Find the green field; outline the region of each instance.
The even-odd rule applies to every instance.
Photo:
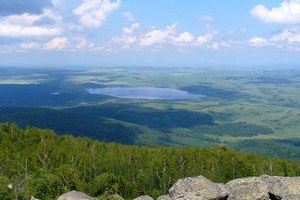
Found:
[[[71,71],[65,70],[60,71],[41,69],[34,73],[30,70],[7,69],[1,74],[0,91],[0,122],[15,122],[23,127],[27,125],[53,129],[62,134],[69,133],[80,136],[84,135],[104,141],[114,141],[128,144],[151,145],[186,146],[208,146],[218,144],[225,144],[241,150],[300,160],[300,71],[292,70],[276,70],[272,71],[252,70],[221,70],[194,68],[121,67],[109,68],[101,67],[92,69]],[[207,96],[196,100],[158,100],[120,99],[102,95],[93,95],[86,92],[86,88],[109,87],[115,86],[150,87],[171,88],[183,90],[193,94],[202,94]]]

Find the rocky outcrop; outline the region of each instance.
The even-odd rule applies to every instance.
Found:
[[[157,200],[170,200],[171,199],[169,195],[165,195],[158,197]]]
[[[81,192],[76,191],[73,191],[66,193],[60,196],[57,200],[95,200],[95,199]]]
[[[300,200],[300,177],[284,177],[263,175],[260,177],[242,178],[231,181],[226,184],[226,186],[230,193],[228,200],[245,200],[249,199],[254,200]]]
[[[300,177],[284,177],[263,175],[259,177],[251,177],[236,179],[228,182],[226,185],[213,182],[202,176],[179,179],[170,189],[167,195],[160,196],[157,200],[300,200]],[[72,191],[59,197],[58,200],[96,200],[80,192]],[[154,200],[149,196],[146,195],[135,198],[134,200]],[[108,199],[115,200],[122,200],[123,198],[117,194]]]
[[[300,177],[284,177],[263,175],[259,177],[252,177],[236,179],[228,182],[226,185],[214,183],[202,176],[186,178],[178,180],[171,188],[169,191],[169,195],[165,195],[158,198],[157,200],[227,200],[295,200],[300,200]]]
[[[251,177],[249,178],[237,179],[229,182],[226,184],[226,188],[230,191],[230,194],[228,200],[247,200],[245,199],[254,200],[258,199],[261,200],[269,200],[269,196],[268,191],[269,193],[269,188],[268,184],[263,181],[258,177]]]
[[[180,179],[170,188],[169,192],[169,196],[173,199],[176,197],[180,196],[184,196],[187,194],[192,194],[207,200],[214,200],[225,199],[228,197],[229,193],[228,191],[223,184],[214,183],[208,179],[203,176],[199,176],[197,177],[192,177],[188,178]],[[185,198],[180,198],[183,199]]]
[[[143,195],[145,196],[140,196],[140,197],[133,199],[136,200],[152,200],[154,199],[147,195]]]

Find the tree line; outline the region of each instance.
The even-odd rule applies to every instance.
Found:
[[[223,146],[219,146],[203,148],[190,147],[180,148],[157,146],[134,146],[100,142],[87,138],[78,138],[68,135],[59,136],[51,130],[28,127],[21,129],[15,124],[11,123],[0,124],[0,199],[29,199],[31,195],[41,199],[54,199],[63,193],[72,190],[78,190],[95,197],[104,199],[113,194],[117,193],[126,199],[130,199],[145,194],[155,197],[167,193],[168,189],[180,178],[192,176],[203,175],[216,182],[226,182],[236,178],[248,176],[257,176],[263,174],[287,176],[300,176],[300,164],[296,162],[246,153],[237,152],[230,148]]]

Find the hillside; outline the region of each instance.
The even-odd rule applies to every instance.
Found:
[[[300,81],[300,70],[273,70],[268,71],[258,70],[250,71],[242,69],[236,70],[207,68],[179,67],[164,68],[156,67],[133,67],[102,67],[90,69],[82,68],[77,70],[44,68],[40,69],[2,68],[0,78],[0,123],[15,123],[22,128],[29,126],[52,129],[59,134],[70,134],[74,136],[87,137],[105,142],[114,142],[133,145],[158,145],[180,147],[192,146],[197,147],[204,147],[218,145],[224,145],[229,146],[237,150],[261,154],[269,156],[296,160],[300,160],[300,117],[299,91]],[[200,99],[161,99],[153,94],[163,89],[163,94],[172,97],[174,91],[191,95],[202,95]],[[141,91],[141,94],[153,95],[153,99],[136,98],[135,92],[137,88],[147,88],[152,90]],[[113,93],[89,93],[90,89],[97,90],[102,89]],[[129,96],[125,97],[119,95],[127,92]]]
[[[238,152],[223,146],[217,146],[210,148],[192,148],[146,147],[130,146],[113,143],[105,143],[85,138],[75,138],[68,135],[58,136],[53,131],[29,127],[21,130],[16,124],[0,124],[0,167],[1,171],[0,180],[0,199],[22,198],[27,199],[32,195],[40,199],[53,199],[68,191],[75,190],[81,191],[89,195],[104,198],[111,194],[117,193],[128,199],[146,194],[156,197],[167,193],[168,190],[179,178],[202,175],[216,182],[226,182],[235,178],[265,174],[287,176],[300,176],[300,164],[295,162],[252,154]]]

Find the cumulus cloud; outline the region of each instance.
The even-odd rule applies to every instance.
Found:
[[[209,31],[209,32],[203,35],[201,35],[197,38],[197,42],[201,45],[211,42],[216,34],[217,34],[219,33],[215,30],[211,31]]]
[[[295,29],[286,29],[279,33],[275,34],[269,38],[256,37],[252,37],[248,42],[249,45],[252,46],[257,47],[274,46],[274,47],[282,49],[282,48],[292,50],[299,48],[300,40],[300,32],[299,30],[294,28]]]
[[[38,15],[26,13],[18,15],[13,15],[7,16],[0,18],[0,37],[36,37],[49,36],[53,36],[61,34],[62,30],[54,25],[60,22],[61,18],[58,13],[50,9],[45,9],[42,14]],[[43,21],[47,21],[47,23],[43,25]],[[49,23],[50,20],[53,23]]]
[[[123,12],[122,15],[123,16],[128,20],[132,22],[136,21],[136,20],[133,16],[131,12]]]
[[[279,7],[275,7],[270,9],[266,8],[264,5],[260,4],[254,7],[250,12],[253,16],[257,18],[261,21],[267,23],[288,23],[286,24],[300,23],[300,0],[284,0]]]
[[[85,0],[80,6],[73,10],[74,14],[79,17],[80,22],[82,26],[89,28],[98,28],[102,26],[106,20],[109,14],[110,14],[115,10],[119,8],[121,4],[121,0],[117,0],[114,2],[109,1],[111,0]]]
[[[174,37],[173,40],[175,43],[176,44],[183,45],[192,43],[194,41],[194,37],[191,33],[187,32],[185,32],[181,33],[178,37]]]
[[[58,37],[56,38],[55,38],[44,44],[43,48],[46,50],[62,50],[66,48],[69,44],[69,42],[67,38],[63,37],[62,38]]]
[[[76,44],[75,47],[77,50],[86,49],[91,49],[95,46],[94,43],[88,41],[86,38],[82,37],[77,37],[73,38],[73,39]]]
[[[171,25],[166,27],[165,29],[157,29],[155,28],[147,33],[140,36],[140,46],[150,46],[154,44],[160,44],[164,43],[169,39],[173,37],[176,31],[177,23],[175,23]]]
[[[123,33],[127,34],[131,34],[137,29],[140,27],[139,23],[134,23],[129,27],[123,27],[122,31],[123,29]]]
[[[42,13],[45,8],[52,7],[52,3],[51,0],[0,0],[0,15],[4,16],[7,15],[17,15],[25,13],[35,14],[39,14]]]
[[[280,33],[273,36],[272,37],[270,40],[274,42],[281,42],[296,43],[300,43],[300,31],[296,29],[288,29],[284,30]]]
[[[123,46],[120,48],[129,48],[130,46],[131,45],[136,43],[138,39],[138,38],[134,33],[138,28],[139,30],[140,24],[136,22],[129,27],[123,27],[122,32],[122,36],[118,37],[114,37],[113,36],[112,41],[115,45],[117,43],[121,43]]]
[[[122,30],[123,34],[119,37],[113,37],[111,41],[113,45],[121,45],[121,49],[134,47],[134,49],[138,49],[150,47],[150,50],[160,48],[173,46],[181,50],[188,47],[192,48],[199,47],[205,47],[213,49],[218,49],[222,47],[229,47],[233,42],[227,43],[224,41],[218,43],[215,39],[215,35],[217,35],[218,31],[210,27],[206,34],[202,35],[197,38],[196,39],[192,33],[186,31],[178,34],[177,29],[178,24],[174,23],[170,25],[163,28],[152,27],[149,31],[143,32],[135,30],[140,29],[140,24],[136,22],[129,27],[124,27]]]
[[[269,46],[270,44],[268,40],[264,38],[260,37],[252,37],[248,42],[250,46],[255,46],[260,47],[265,46]]]

